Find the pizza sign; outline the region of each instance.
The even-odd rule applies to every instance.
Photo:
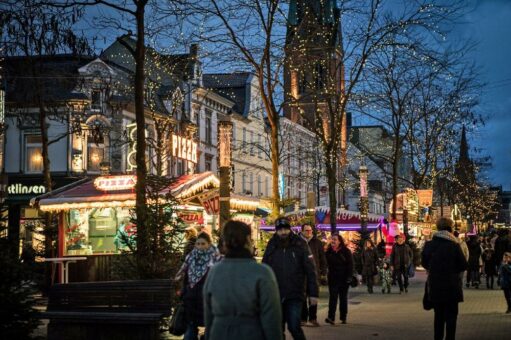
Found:
[[[219,199],[219,195],[217,195],[205,200],[202,200],[202,204],[209,216],[210,215],[215,215],[219,213],[220,208]]]
[[[201,224],[205,223],[201,212],[191,211],[181,211],[178,214],[179,218],[184,222],[189,224],[194,223]]]
[[[134,189],[136,182],[136,176],[132,175],[128,175],[124,176],[103,176],[99,177],[94,180],[94,187],[99,190],[106,191],[114,191]]]

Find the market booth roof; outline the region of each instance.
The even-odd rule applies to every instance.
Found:
[[[37,197],[31,200],[31,205],[38,205],[41,211],[63,211],[73,209],[119,207],[130,207],[135,206],[135,191],[136,176],[130,175],[124,175],[120,176],[105,176],[64,187],[63,190],[54,191]],[[170,192],[176,199],[185,199],[194,195],[203,190],[215,188],[219,188],[219,179],[211,172],[204,172],[204,173],[185,175],[178,178],[162,191],[162,195]]]

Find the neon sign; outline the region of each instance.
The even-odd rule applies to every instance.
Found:
[[[172,155],[175,157],[187,160],[197,164],[197,143],[191,139],[172,134]]]
[[[96,189],[104,191],[113,191],[126,190],[133,189],[136,184],[136,176],[132,175],[125,175],[123,176],[103,176],[99,177],[94,180],[94,185]]]

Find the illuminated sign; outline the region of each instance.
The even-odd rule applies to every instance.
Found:
[[[178,211],[177,214],[181,220],[185,223],[190,224],[194,224],[194,223],[198,224],[202,224],[204,223],[204,219],[201,211]]]
[[[197,164],[197,143],[192,140],[192,139],[172,134],[172,155],[175,157],[187,160]]]
[[[96,189],[104,191],[113,191],[133,189],[136,184],[136,176],[132,175],[127,175],[123,176],[103,176],[99,177],[94,180],[94,185]]]
[[[18,183],[14,183],[16,184],[12,184],[7,187],[8,194],[14,195],[27,194],[42,194],[46,192],[46,188],[42,185],[25,185]]]

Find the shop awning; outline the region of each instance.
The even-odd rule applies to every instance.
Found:
[[[129,176],[110,176],[100,177],[83,182],[59,192],[45,194],[32,199],[31,204],[38,206],[41,211],[60,211],[72,209],[98,208],[115,207],[135,207],[135,193],[133,184],[129,189],[130,178],[136,181],[136,177],[127,175]],[[170,192],[177,199],[185,199],[196,194],[202,190],[219,187],[219,179],[211,172],[198,173],[200,174],[185,175],[178,178],[166,189],[162,191],[162,195]]]

